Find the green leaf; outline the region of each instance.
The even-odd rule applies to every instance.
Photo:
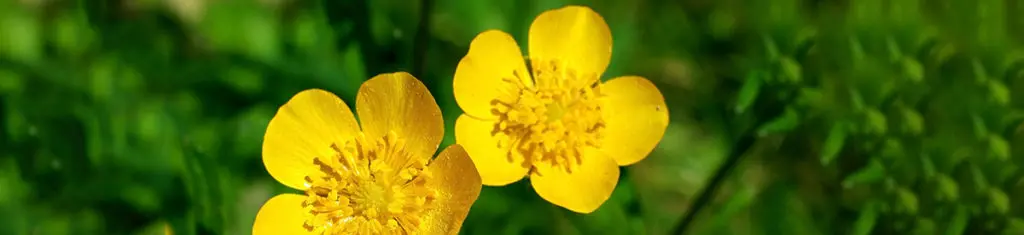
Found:
[[[947,175],[941,174],[936,177],[937,190],[938,190],[936,198],[940,200],[951,201],[956,201],[959,197],[959,187],[956,181]]]
[[[130,185],[122,188],[120,194],[120,199],[132,205],[136,209],[140,210],[147,213],[154,213],[159,211],[160,205],[160,196],[156,190],[142,185]]]
[[[885,115],[878,110],[873,108],[867,109],[866,116],[866,126],[869,133],[881,134],[885,134],[887,131],[887,125],[888,127],[887,121]]]
[[[0,15],[0,57],[8,57],[16,62],[29,63],[37,62],[42,56],[43,40],[40,40],[41,36],[39,21],[33,15],[17,10],[7,10]]]
[[[739,92],[735,109],[736,113],[743,113],[753,104],[757,97],[762,83],[760,71],[752,71],[748,73],[748,74],[744,83]]]
[[[920,157],[922,165],[922,169],[923,173],[924,176],[930,178],[935,177],[936,173],[936,171],[934,163],[931,158],[931,156],[926,154],[922,154]]]
[[[822,234],[816,224],[805,222],[813,220],[815,214],[806,201],[801,200],[799,194],[796,190],[800,190],[795,185],[787,184],[780,184],[776,183],[769,186],[758,196],[758,202],[754,204],[756,213],[757,221],[753,221],[759,225],[760,232],[755,232],[751,234]],[[750,232],[732,232],[727,234],[750,234]],[[722,234],[720,233],[694,233],[697,234]]]
[[[989,200],[989,204],[988,208],[989,212],[999,214],[1005,214],[1009,212],[1010,206],[1010,200],[1008,196],[1002,191],[996,188],[990,188],[988,195]]]
[[[144,140],[156,141],[167,134],[166,129],[171,121],[168,119],[167,114],[163,108],[161,103],[155,101],[138,110],[136,124],[135,128],[139,137]]]
[[[42,221],[37,221],[33,234],[37,233],[40,234],[71,234],[71,231],[74,231],[71,226],[73,219],[66,215],[60,214],[53,214],[40,219]]]
[[[889,192],[895,191],[897,188],[897,183],[894,178],[890,177],[886,177],[883,182],[884,191]]]
[[[849,91],[851,103],[853,110],[859,112],[865,109],[866,107],[865,103],[864,102],[863,97],[860,93],[860,92],[852,88],[851,87]]]
[[[780,56],[780,55],[779,51],[775,42],[771,37],[767,35],[763,37],[763,42],[765,47],[766,55],[767,56],[769,61],[773,61],[777,60]]]
[[[957,206],[953,216],[945,231],[944,235],[962,235],[966,229],[968,224],[969,218],[969,213],[964,206]]]
[[[910,214],[916,214],[918,210],[919,206],[919,202],[917,196],[913,192],[908,189],[904,188],[899,188],[897,191],[897,196],[899,208],[901,208],[903,212]]]
[[[886,38],[886,48],[889,56],[889,60],[892,62],[896,62],[900,60],[903,56],[903,55],[900,48],[898,44],[894,38],[890,36]]]
[[[789,81],[795,83],[802,81],[802,68],[800,64],[791,58],[787,57],[782,57],[779,61],[779,65],[783,76]]]
[[[797,49],[793,56],[803,56],[810,52],[816,45],[819,33],[815,27],[804,27],[798,31],[794,37],[794,41],[793,45],[796,45]]]
[[[758,135],[763,136],[770,134],[777,133],[787,132],[792,130],[796,128],[799,124],[799,116],[796,111],[792,108],[786,108],[783,114],[768,122],[759,127],[757,133]]]
[[[926,218],[919,218],[917,221],[913,234],[918,235],[931,235],[936,234],[936,225],[934,221],[930,219]]]
[[[852,234],[855,235],[866,235],[870,234],[874,227],[876,223],[878,215],[878,210],[876,202],[870,202],[861,209],[860,214],[855,222]]]
[[[973,128],[976,138],[981,139],[985,138],[988,134],[988,130],[986,125],[984,121],[980,116],[976,115],[972,115],[972,118]]]
[[[1005,160],[1009,159],[1010,155],[1010,148],[1009,144],[1006,140],[1001,137],[997,135],[990,135],[988,139],[990,153],[997,159],[1001,160]]]
[[[980,59],[976,58],[975,57],[972,61],[972,69],[975,80],[978,84],[983,84],[987,79],[988,81],[988,75]]]
[[[871,159],[866,166],[858,170],[845,178],[842,183],[844,187],[850,188],[857,184],[864,184],[866,183],[877,182],[885,177],[885,170],[883,164],[877,160]]]
[[[948,62],[952,57],[958,53],[956,47],[948,43],[941,43],[936,46],[931,48],[929,55],[933,58],[933,63],[938,64],[942,64]]]
[[[970,172],[975,188],[976,192],[984,192],[988,187],[988,182],[983,172],[979,167],[975,165],[970,165]]]
[[[751,205],[757,197],[757,191],[751,187],[741,186],[741,188],[726,201],[711,221],[717,225],[715,226],[725,226],[734,219],[735,216],[751,206]]]
[[[85,25],[85,18],[72,13],[62,15],[54,20],[52,39],[58,48],[63,52],[75,56],[83,54],[89,47],[94,40],[94,34],[88,25]]]
[[[894,158],[901,157],[906,155],[903,144],[899,139],[895,138],[887,138],[884,142],[881,150],[879,154],[883,157],[890,158]]]
[[[814,108],[819,108],[824,106],[825,102],[825,96],[820,89],[816,88],[808,88],[800,88],[798,96],[796,103],[802,106],[808,106]]]
[[[991,95],[990,99],[997,104],[1001,105],[1005,105],[1009,104],[1010,100],[1010,90],[1002,82],[995,80],[991,80],[988,82],[989,94]]]
[[[1003,231],[1003,234],[1007,235],[1011,235],[1024,234],[1024,219],[1018,218],[1010,218],[1007,223]]]
[[[725,214],[735,215],[735,214],[740,212],[747,207],[756,199],[757,191],[750,187],[744,187],[736,193],[723,205],[722,212]]]
[[[202,104],[198,97],[196,97],[195,93],[188,91],[183,91],[176,94],[171,98],[169,102],[175,112],[186,114],[192,114],[200,112],[200,108],[202,107]]]
[[[865,54],[863,47],[859,40],[854,36],[850,36],[850,49],[852,57],[852,60],[855,62],[863,61]]]
[[[920,134],[923,130],[924,126],[924,121],[922,116],[917,111],[907,108],[902,109],[903,123],[903,131],[908,134],[912,135],[916,135]]]
[[[820,158],[823,165],[827,165],[832,162],[842,149],[847,135],[847,131],[845,123],[841,122],[836,122],[838,123],[833,124],[825,140],[825,142]]]
[[[903,73],[910,81],[917,82],[922,82],[924,75],[924,70],[921,64],[917,60],[907,57],[902,60]]]
[[[1009,112],[1009,114],[1004,115],[1001,121],[1002,127],[1007,128],[1015,128],[1018,127],[1013,125],[1019,125],[1021,121],[1024,121],[1024,110],[1022,110],[1014,109]]]
[[[0,192],[0,205],[15,204],[19,202],[23,202],[25,198],[29,193],[31,189],[22,178],[19,167],[13,157],[8,158],[8,156],[0,155],[0,188],[4,188]]]

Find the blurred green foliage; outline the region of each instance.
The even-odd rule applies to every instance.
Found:
[[[672,121],[660,146],[644,161],[626,168],[611,199],[595,213],[581,216],[550,205],[535,194],[526,181],[500,188],[485,187],[464,224],[462,234],[666,234],[689,212],[696,218],[686,229],[687,234],[1024,234],[1024,181],[1021,124],[1024,119],[1024,2],[1011,0],[939,1],[830,0],[610,1],[535,0],[522,1],[429,0],[423,1],[239,0],[0,0],[0,219],[0,234],[162,234],[167,226],[177,234],[248,234],[260,205],[274,194],[292,192],[267,175],[260,160],[262,135],[276,108],[299,90],[323,87],[351,103],[362,80],[383,72],[410,71],[428,85],[442,109],[448,129],[443,145],[453,144],[453,123],[460,112],[452,94],[450,78],[474,35],[490,28],[508,31],[524,46],[529,23],[541,12],[569,4],[586,4],[604,16],[614,34],[614,55],[604,79],[630,74],[646,76],[658,85],[671,108]],[[692,208],[693,199],[704,193],[711,198]]]

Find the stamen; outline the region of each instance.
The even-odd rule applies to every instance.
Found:
[[[335,151],[333,155],[316,157],[313,161],[319,171],[305,177],[306,183],[309,187],[306,191],[307,199],[301,204],[308,212],[303,228],[317,234],[414,234],[419,228],[422,212],[431,207],[437,192],[425,186],[432,176],[426,167],[427,163],[425,159],[410,155],[404,149],[405,141],[392,132],[377,140],[367,140],[363,135],[342,144],[335,143],[329,147]]]
[[[532,60],[531,64],[533,86],[528,86],[523,83],[522,74],[513,71],[513,77],[504,78],[505,84],[504,93],[490,102],[492,107],[491,111],[499,118],[490,134],[499,138],[498,148],[511,150],[506,155],[510,162],[519,159],[523,160],[524,167],[533,167],[537,164],[546,164],[559,167],[570,173],[584,160],[582,156],[585,148],[599,146],[604,126],[604,121],[601,115],[600,84],[596,74],[586,74],[567,68],[555,60]]]

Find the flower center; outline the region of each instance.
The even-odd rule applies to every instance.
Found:
[[[556,60],[533,61],[532,85],[524,84],[523,74],[514,73],[514,77],[505,78],[507,92],[491,102],[493,111],[499,118],[491,134],[499,137],[499,149],[510,149],[507,160],[523,159],[524,166],[534,168],[535,164],[550,164],[571,172],[581,162],[584,149],[588,147],[599,147],[604,124],[600,109],[600,84],[597,74],[581,73],[561,66]]]
[[[378,140],[372,142],[361,135],[341,145],[332,144],[333,154],[315,158],[313,163],[319,167],[319,171],[305,177],[308,188],[306,192],[307,198],[302,206],[309,211],[303,228],[316,234],[416,234],[419,228],[422,212],[432,204],[437,192],[426,187],[426,183],[432,177],[426,167],[427,159],[409,155],[403,148],[405,142],[392,132]]]
[[[560,121],[565,115],[567,111],[567,107],[559,103],[551,103],[546,105],[547,112],[546,113],[548,122]]]

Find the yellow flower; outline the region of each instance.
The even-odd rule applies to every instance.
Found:
[[[618,182],[619,166],[632,164],[645,158],[662,138],[669,120],[665,101],[659,90],[647,79],[635,76],[618,77],[602,83],[600,77],[608,65],[611,57],[611,33],[603,18],[590,8],[578,6],[568,6],[539,14],[530,27],[528,38],[529,69],[524,61],[520,48],[509,34],[495,30],[484,31],[474,38],[467,54],[459,63],[454,78],[454,91],[457,102],[465,113],[456,122],[456,142],[464,146],[481,174],[484,185],[501,186],[515,182],[529,174],[533,188],[541,197],[554,204],[579,213],[591,213],[607,200]]]
[[[431,161],[443,136],[443,123],[439,107],[423,84],[407,72],[379,75],[365,82],[359,90],[355,104],[361,126],[345,103],[332,93],[317,89],[306,90],[297,94],[281,107],[268,125],[263,142],[263,163],[272,177],[286,186],[304,191],[306,195],[284,194],[273,197],[262,206],[255,220],[252,234],[456,234],[481,189],[480,177],[463,148],[458,145],[449,146]]]

